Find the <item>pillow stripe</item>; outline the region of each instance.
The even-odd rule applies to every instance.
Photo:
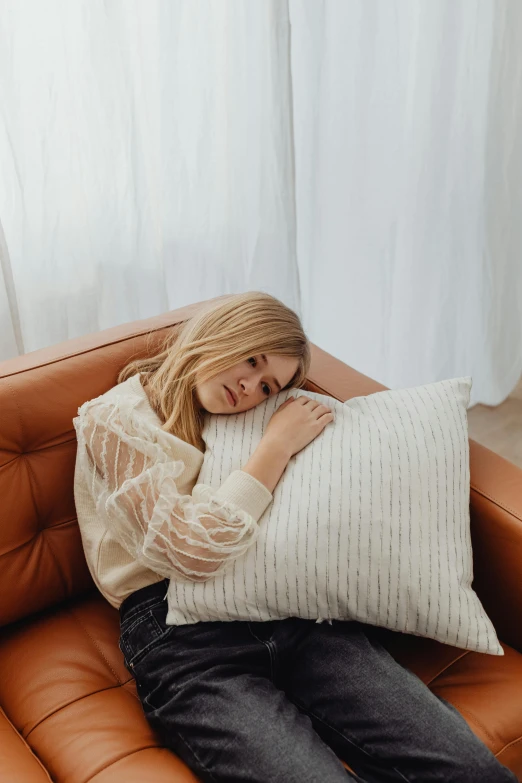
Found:
[[[452,505],[449,507],[456,510],[458,501],[455,489],[456,457],[456,451],[453,433],[454,427],[448,427],[449,439],[451,443],[452,451],[452,467],[451,471],[452,485]],[[452,519],[452,523],[451,527],[453,532],[453,547],[450,553],[452,562],[454,561],[459,549],[457,542],[457,531],[460,531],[460,524],[455,525],[455,519]],[[443,385],[441,390],[445,396],[445,404],[453,415],[453,406]],[[450,604],[449,617],[449,623],[446,636],[447,639],[449,635],[449,628],[452,624],[452,607]],[[460,607],[461,602],[459,599],[457,611],[460,619]],[[460,517],[455,514],[457,523],[460,521]],[[460,620],[457,623],[457,630],[460,626]]]

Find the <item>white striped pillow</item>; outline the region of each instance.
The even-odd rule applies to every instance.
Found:
[[[250,411],[236,415],[207,415],[203,435],[207,448],[198,481],[217,488],[232,471],[243,466],[259,442],[272,413],[290,396],[303,394],[333,406],[335,418],[316,439],[291,459],[274,493],[274,499],[260,520],[259,538],[246,553],[215,578],[203,583],[176,580],[177,609],[172,609],[168,621],[181,624],[201,620],[265,620],[295,616],[311,619],[351,619],[437,640],[461,648],[497,655],[504,655],[493,626],[471,586],[473,572],[469,508],[470,477],[467,414],[472,378],[468,376],[412,388],[379,392],[342,403],[330,397],[296,389],[279,393]]]

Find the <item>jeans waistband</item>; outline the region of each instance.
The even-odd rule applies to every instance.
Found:
[[[120,618],[125,613],[146,601],[159,597],[164,598],[169,586],[169,579],[165,579],[148,585],[135,591],[125,598],[119,608]]]

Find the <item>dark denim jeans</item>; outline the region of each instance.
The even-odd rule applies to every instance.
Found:
[[[431,692],[416,675],[396,662],[378,640],[378,628],[357,622],[333,621],[332,625],[294,617],[270,622],[217,621],[167,627],[166,580],[134,592],[120,607],[121,634],[120,645],[128,669],[134,675],[146,718],[164,746],[173,750],[202,781],[273,783],[331,783],[349,780],[371,783],[390,781],[438,781],[446,783],[516,783],[516,776],[500,763],[451,704]],[[337,757],[343,758],[356,772],[355,777],[345,769]]]

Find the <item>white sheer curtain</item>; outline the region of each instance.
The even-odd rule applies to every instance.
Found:
[[[327,0],[290,0],[296,165],[297,242],[304,321],[313,340],[349,364],[395,389],[468,374],[473,377],[471,403],[499,404],[515,386],[522,369],[522,4],[517,0]]]
[[[259,288],[270,291],[300,312],[311,339],[353,366],[394,388],[465,374],[473,375],[472,402],[499,403],[508,395],[522,372],[522,48],[522,6],[515,0],[251,0],[0,0],[0,226],[0,359],[221,293]]]
[[[0,268],[1,358],[224,293],[255,289],[267,290],[298,309],[292,153],[288,7],[285,1],[267,0],[255,3],[187,0],[0,0],[0,218],[6,239]],[[12,277],[8,301],[7,276]]]

